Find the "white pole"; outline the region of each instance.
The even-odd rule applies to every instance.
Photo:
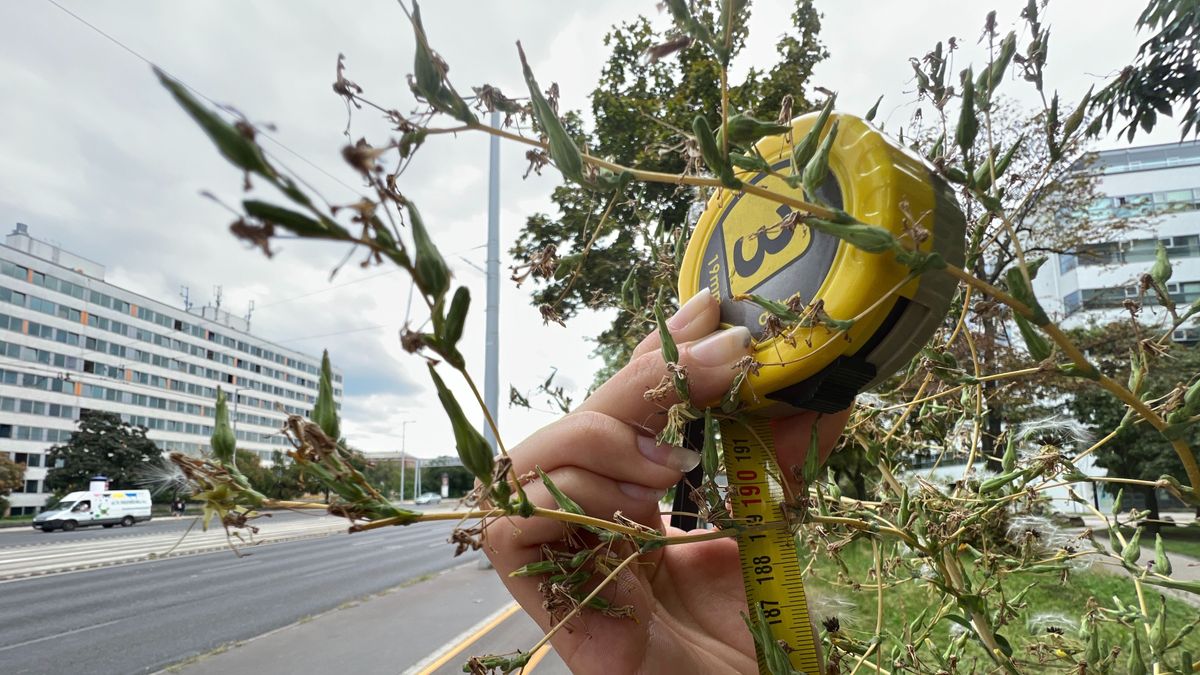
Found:
[[[494,135],[490,138],[489,161],[488,238],[487,243],[487,295],[486,312],[484,400],[494,422],[498,423],[498,357],[499,271],[499,137]],[[485,422],[484,435],[495,454],[497,445],[492,429]],[[500,111],[493,111],[490,124],[495,128],[500,128]]]

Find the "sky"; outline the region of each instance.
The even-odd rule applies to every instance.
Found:
[[[453,436],[434,395],[422,359],[401,351],[397,334],[404,322],[410,281],[389,267],[360,268],[357,254],[339,268],[347,248],[320,242],[281,241],[272,260],[229,235],[230,212],[200,194],[206,190],[229,204],[244,198],[240,178],[160,87],[143,57],[212,99],[232,106],[256,123],[275,125],[265,149],[335,203],[353,203],[360,192],[358,177],[340,158],[347,121],[346,105],[331,90],[338,53],[346,55],[347,74],[374,100],[406,112],[415,105],[404,78],[412,69],[413,37],[403,13],[393,0],[294,0],[158,2],[147,0],[23,0],[0,3],[0,88],[6,100],[0,125],[0,232],[26,222],[32,235],[107,265],[107,281],[167,303],[178,303],[181,286],[202,306],[221,285],[223,309],[242,315],[253,301],[252,333],[303,353],[318,354],[325,347],[346,378],[342,428],[351,445],[370,452],[393,451],[403,449],[424,458],[453,453]],[[607,53],[602,38],[613,24],[644,14],[665,27],[654,0],[591,2],[515,0],[492,3],[440,0],[422,7],[427,32],[460,92],[487,81],[515,97],[524,91],[514,42],[521,40],[542,86],[559,82],[563,108],[585,109]],[[916,104],[909,57],[923,55],[937,41],[954,35],[962,46],[954,68],[985,61],[978,40],[986,11],[996,8],[1001,29],[1018,28],[1024,0],[956,1],[817,0],[830,59],[819,65],[810,84],[839,92],[839,109],[862,114],[883,94],[878,121],[893,129],[910,119]],[[510,446],[558,417],[543,400],[533,399],[534,411],[507,407],[509,385],[526,394],[551,373],[579,401],[599,366],[589,341],[612,317],[594,314],[546,327],[522,290],[507,281],[508,250],[526,217],[553,208],[548,196],[560,180],[550,172],[525,179],[524,147],[501,145],[500,431]],[[487,139],[479,134],[432,139],[403,177],[400,189],[417,204],[459,282],[470,288],[474,302],[462,346],[476,380],[483,381],[487,181]],[[1044,13],[1052,32],[1048,84],[1070,102],[1129,62],[1140,42],[1132,27],[1142,4],[1131,0],[1053,0]],[[793,3],[755,1],[748,45],[734,66],[734,78],[751,66],[770,68]],[[380,145],[388,138],[387,126],[365,110],[354,114],[350,134]],[[1024,106],[1038,105],[1031,88],[1009,81],[1001,87]],[[1174,142],[1179,134],[1169,121],[1136,144]],[[66,13],[65,8],[121,43],[116,44]],[[416,307],[410,318],[418,325],[426,316]],[[1118,147],[1109,137],[1095,147]],[[467,410],[467,390],[457,387]]]

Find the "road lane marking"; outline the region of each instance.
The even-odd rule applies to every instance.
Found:
[[[436,652],[428,657],[423,661],[404,671],[403,675],[430,675],[520,610],[520,606],[514,602],[487,617],[458,636],[448,642]]]
[[[56,639],[71,635],[104,627],[126,620],[126,618],[121,618],[64,632],[55,633],[55,634],[18,643],[11,645],[0,647],[1,652],[53,639]]]

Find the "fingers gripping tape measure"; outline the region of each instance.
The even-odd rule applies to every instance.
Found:
[[[679,282],[680,299],[688,299],[704,288],[720,300],[722,324],[747,326],[756,340],[754,358],[763,366],[749,375],[742,391],[748,422],[724,422],[721,432],[733,516],[749,524],[770,525],[739,536],[739,553],[752,618],[760,605],[775,637],[787,645],[793,668],[811,674],[819,672],[817,648],[808,612],[793,535],[781,510],[782,492],[769,419],[803,411],[834,412],[847,408],[858,393],[873,386],[905,366],[943,321],[957,281],[938,269],[910,279],[910,271],[890,253],[871,254],[801,224],[793,228],[773,227],[791,212],[788,207],[750,194],[720,190],[712,197],[696,225],[683,260]],[[923,229],[922,251],[937,251],[949,264],[962,265],[965,223],[951,190],[923,161],[857,117],[834,113],[827,124],[839,120],[839,131],[829,155],[830,177],[819,190],[823,200],[863,222],[881,226],[901,238]],[[819,116],[812,113],[793,120],[791,134],[765,138],[755,146],[772,168],[772,173],[741,172],[741,181],[802,199],[803,193],[786,185],[792,145],[807,135]],[[820,306],[827,318],[854,323],[844,331],[817,325],[791,337],[769,335],[763,308],[733,297],[751,293],[781,302],[798,296],[802,306]],[[760,649],[760,671],[768,672]]]

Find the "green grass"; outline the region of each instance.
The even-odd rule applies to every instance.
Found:
[[[1046,625],[1064,628],[1068,643],[1077,644],[1079,622],[1090,598],[1111,609],[1114,595],[1128,606],[1137,607],[1136,591],[1130,579],[1122,574],[1085,570],[1072,572],[1065,583],[1055,574],[1012,574],[1002,584],[1009,598],[1030,583],[1035,584],[1025,597],[1027,607],[1018,613],[1018,617],[998,630],[1010,643],[1027,672],[1052,672],[1069,670],[1066,663],[1040,664],[1033,660],[1031,647],[1056,643],[1046,631]],[[876,589],[859,589],[837,581],[837,564],[822,554],[813,567],[813,575],[805,584],[815,598],[815,619],[820,623],[829,612],[821,610],[821,598],[836,598],[851,604],[835,611],[845,633],[864,642],[870,640],[874,634],[877,600]],[[912,580],[884,590],[883,624],[886,637],[883,651],[885,668],[890,669],[887,658],[908,624],[927,608],[933,612],[941,601],[941,592],[922,580]],[[870,544],[857,542],[843,550],[842,558],[850,571],[850,578],[864,584],[874,584],[868,573],[873,567]],[[1172,637],[1198,613],[1197,607],[1168,596],[1168,635]],[[1101,646],[1121,645],[1126,651],[1131,643],[1130,627],[1113,622],[1100,623]],[[978,661],[974,664],[959,664],[960,672],[989,672],[991,663],[980,645],[976,644],[967,654]],[[949,643],[952,621],[944,620],[933,630],[932,642],[940,649]],[[1200,654],[1200,631],[1195,631],[1184,640],[1184,647],[1194,654]],[[1158,595],[1153,587],[1146,586],[1146,597],[1153,616],[1158,604]],[[1180,655],[1177,649],[1169,657],[1169,662],[1176,663]],[[1122,655],[1119,670],[1124,669],[1125,659]]]
[[[1165,548],[1168,553],[1176,553],[1200,560],[1200,527],[1194,524],[1184,527],[1164,527],[1160,529]],[[1153,546],[1154,538],[1148,533],[1143,533],[1142,541]],[[1128,530],[1128,534],[1132,534],[1132,530]]]
[[[29,525],[35,516],[29,515],[25,516],[14,516],[6,518],[0,518],[0,528],[7,527],[16,527]]]

